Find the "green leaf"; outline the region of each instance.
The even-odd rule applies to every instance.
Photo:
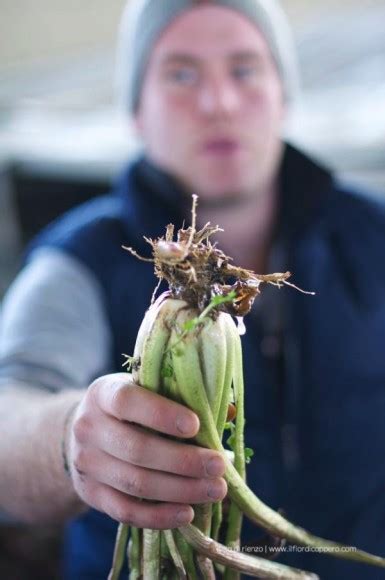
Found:
[[[192,319],[187,321],[183,324],[183,331],[188,332],[194,330],[200,322],[197,317]]]
[[[236,297],[236,291],[232,291],[226,295],[217,295],[212,297],[210,301],[210,306],[217,306],[222,304],[225,303],[233,301]]]
[[[230,422],[229,422],[225,424],[229,427],[226,428],[230,430],[230,435],[226,441],[226,442],[232,450],[233,449],[235,442],[235,427],[234,423]]]
[[[231,434],[229,438],[227,439],[227,443],[232,450],[234,450],[235,440],[235,434]]]
[[[245,460],[246,464],[249,464],[251,461],[251,459],[254,455],[254,450],[251,448],[246,447],[244,450]]]

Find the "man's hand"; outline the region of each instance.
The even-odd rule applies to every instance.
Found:
[[[222,477],[226,468],[220,453],[179,441],[175,441],[160,435],[164,434],[183,439],[194,437],[199,429],[199,419],[194,413],[185,407],[135,384],[127,373],[102,376],[91,385],[75,413],[70,432],[68,460],[75,489],[83,501],[119,521],[138,527],[158,529],[170,529],[189,523],[195,515],[190,504],[212,502],[223,499],[227,491],[226,483]]]

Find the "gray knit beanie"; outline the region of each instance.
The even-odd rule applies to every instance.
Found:
[[[285,14],[278,0],[209,0],[205,2],[199,2],[195,0],[128,0],[121,22],[118,43],[117,68],[116,82],[120,102],[125,109],[132,113],[136,110],[139,102],[145,71],[154,45],[162,33],[174,19],[188,9],[204,5],[217,5],[232,9],[242,14],[258,26],[267,41],[281,77],[286,101],[292,101],[296,94],[298,86],[298,71],[296,57],[290,28]]]

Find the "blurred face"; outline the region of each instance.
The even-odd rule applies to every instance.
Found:
[[[189,10],[170,25],[154,47],[146,73],[138,111],[135,121],[149,158],[159,166],[174,175],[191,191],[198,193],[203,201],[218,201],[224,198],[254,195],[269,188],[276,176],[282,149],[280,136],[284,109],[281,84],[276,67],[264,37],[254,25],[237,12],[221,7],[206,6]]]

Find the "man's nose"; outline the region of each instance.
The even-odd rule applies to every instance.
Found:
[[[211,80],[206,80],[202,85],[199,92],[198,101],[199,109],[201,113],[208,116],[215,115],[231,115],[239,109],[240,99],[237,89],[229,79],[213,79]]]

